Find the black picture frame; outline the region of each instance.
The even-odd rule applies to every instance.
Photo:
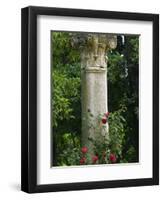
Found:
[[[69,9],[63,8],[38,7],[32,6],[22,9],[21,16],[21,78],[22,76],[21,85],[21,155],[21,190],[29,193],[63,191],[73,190],[94,189],[106,188],[125,187],[136,186],[159,185],[159,14],[132,13],[124,12],[103,11],[95,10]],[[37,15],[49,15],[79,17],[95,18],[114,19],[132,20],[149,21],[153,22],[153,178],[146,178],[122,180],[105,181],[68,183],[56,184],[38,185],[37,182],[37,116],[37,47]]]

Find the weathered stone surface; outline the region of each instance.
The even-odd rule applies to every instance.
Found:
[[[96,141],[103,142],[104,138],[104,134],[107,138],[106,132],[108,135],[108,124],[102,124],[99,116],[107,112],[108,110],[107,100],[108,96],[107,91],[107,51],[116,47],[117,43],[117,39],[115,35],[109,34],[96,34],[76,33],[72,33],[72,45],[76,48],[80,50],[81,58],[81,70],[82,90],[81,94],[82,102],[82,145],[89,147],[89,152],[93,153],[93,149],[92,142],[87,138],[94,138]]]

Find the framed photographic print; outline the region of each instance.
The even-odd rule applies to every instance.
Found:
[[[39,7],[30,6],[22,9],[22,102],[22,158],[22,190],[29,193],[74,190],[106,188],[153,185],[159,185],[159,14],[132,13],[92,10]]]

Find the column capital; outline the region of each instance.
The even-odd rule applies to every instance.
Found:
[[[116,48],[117,44],[117,36],[112,34],[105,34],[99,33],[101,34],[93,33],[71,33],[71,41],[72,47],[76,48],[80,51],[81,57],[81,67],[82,69],[91,68],[99,68],[99,70],[107,67],[107,52],[108,50]]]
[[[98,45],[100,48],[104,48],[105,50],[112,49],[116,48],[117,44],[117,36],[113,34],[105,33],[106,34],[102,33],[72,33],[70,34],[71,38],[71,42],[72,46],[81,50],[86,49],[84,48],[89,48],[90,50],[96,48],[98,48]]]

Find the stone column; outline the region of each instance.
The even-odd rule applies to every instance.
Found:
[[[82,114],[82,146],[88,146],[89,152],[93,153],[93,147],[92,142],[88,139],[90,138],[99,142],[103,142],[104,138],[108,136],[108,124],[102,123],[101,119],[104,113],[108,112],[108,108],[107,101],[108,103],[107,84],[107,53],[109,49],[115,48],[117,44],[117,40],[116,36],[107,34],[88,34],[84,33],[82,34],[73,34],[73,44],[77,45],[80,51],[81,59],[81,92]]]

